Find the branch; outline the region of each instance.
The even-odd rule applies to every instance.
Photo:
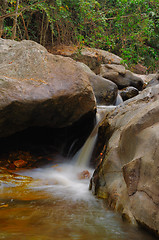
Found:
[[[120,16],[120,18],[126,18],[137,15],[144,16],[144,13],[140,13],[138,14],[132,14],[124,16]],[[117,18],[117,15],[116,17],[106,18],[106,22],[108,20],[112,20]]]
[[[22,13],[22,12],[27,10],[31,8],[31,7],[39,4],[40,3],[45,2],[45,0],[41,0],[43,1],[40,1],[26,7],[25,7],[18,9],[18,14]],[[5,18],[17,15],[17,11],[16,10],[10,13],[8,13],[4,15],[0,16],[0,21],[1,19],[5,19]]]

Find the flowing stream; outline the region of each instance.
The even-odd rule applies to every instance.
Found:
[[[104,201],[94,197],[88,189],[90,178],[82,178],[81,173],[85,170],[92,174],[93,170],[88,167],[88,162],[92,152],[96,139],[99,124],[104,113],[101,106],[100,116],[94,129],[83,147],[76,155],[73,161],[56,156],[55,165],[49,165],[44,168],[33,169],[18,173],[20,175],[15,175],[12,182],[8,183],[4,181],[0,188],[0,239],[11,240],[49,240],[53,239],[62,240],[90,240],[128,240],[152,240],[156,238],[143,230],[122,221],[121,216],[109,209]]]

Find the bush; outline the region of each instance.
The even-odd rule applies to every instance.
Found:
[[[148,67],[149,71],[154,71],[158,68],[157,64],[159,57],[159,5],[158,0],[104,0],[75,0],[56,0],[54,1],[50,0],[33,2],[33,0],[20,0],[19,5],[22,14],[18,14],[17,33],[16,37],[18,40],[27,38],[37,41],[45,46],[49,45],[66,44],[78,44],[81,49],[83,45],[85,45],[110,51],[122,57],[127,64],[132,66],[138,63],[138,62]],[[4,19],[3,38],[11,38],[13,21],[11,17],[9,17]],[[8,5],[0,9],[2,14],[11,13],[15,10],[17,1],[12,0],[8,0]]]

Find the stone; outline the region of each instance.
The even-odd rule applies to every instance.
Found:
[[[155,85],[159,84],[159,73],[157,73],[148,83],[146,87],[148,87],[155,86]]]
[[[135,74],[128,70],[126,70],[126,72],[124,76],[123,77],[120,73],[118,76],[115,80],[113,80],[117,85],[119,88],[120,89],[130,86],[132,86],[138,89],[138,90],[142,90],[143,88],[144,83],[142,79],[143,78],[141,78]]]
[[[114,82],[115,82],[119,75],[120,74],[116,71],[112,69],[106,67],[105,64],[101,64],[100,71],[100,76],[102,76],[102,77],[110,80]]]
[[[132,223],[136,222],[159,235],[159,147],[158,149],[159,141],[159,85],[158,85],[144,89],[138,96],[128,100],[108,114],[103,124],[106,126],[106,132],[109,137],[105,142],[106,148],[104,154],[104,158],[101,163],[96,169],[91,180],[91,184],[92,192],[98,196],[107,199],[108,204],[114,209],[120,212],[124,218],[129,219]]]
[[[104,67],[108,69],[115,70],[113,71],[120,73],[118,74],[125,75],[126,73],[126,71],[125,66],[116,64],[105,64]]]
[[[122,169],[123,171],[123,175],[125,182],[127,186],[129,196],[130,196],[136,193],[138,185],[138,184],[140,177],[141,158],[133,160],[128,163],[124,165],[123,165]]]
[[[86,64],[80,63],[83,68],[84,71],[86,71],[89,77],[90,82],[94,92],[97,102],[98,105],[111,105],[115,104],[118,92],[118,88],[116,84],[111,81],[100,76],[95,74]]]
[[[42,46],[32,41],[24,40],[20,42],[4,39],[0,39],[0,137],[4,137],[33,126],[43,126],[55,128],[59,128],[71,125],[82,117],[91,112],[94,112],[96,107],[96,102],[92,87],[89,81],[89,77],[86,71],[84,71],[80,64],[72,59],[51,54]]]
[[[89,79],[92,86],[97,100],[97,104],[100,105],[113,105],[115,104],[118,92],[118,88],[116,84],[115,84],[109,80],[101,77],[101,76],[94,75],[90,75]]]
[[[15,162],[14,160],[14,164],[17,168],[21,168],[26,167],[27,163],[26,161],[22,160],[16,160]]]
[[[126,70],[124,66],[115,64],[101,64],[100,71],[100,76],[101,76],[110,80],[114,82],[118,87],[120,89],[130,86],[133,86],[139,90],[142,90],[144,83],[143,79],[140,76],[140,75],[135,74],[128,70]]]
[[[84,63],[90,67],[96,74],[99,74],[100,70],[100,65],[103,64],[121,64],[122,60],[123,59],[114,54],[107,51],[93,48],[91,48],[84,46],[81,48],[80,48],[77,46],[58,46],[52,50],[51,51],[56,54],[62,55],[63,56],[67,56],[72,58],[76,60]]]
[[[130,87],[125,88],[119,91],[120,95],[124,101],[134,97],[138,95],[139,94],[139,90],[134,87],[130,86]]]
[[[85,179],[89,179],[90,177],[90,172],[88,170],[84,170],[78,174],[78,179],[80,180]]]
[[[143,88],[147,88],[146,87],[153,78],[156,77],[156,74],[152,73],[154,74],[149,74],[145,75],[133,73],[135,76],[139,77],[143,80],[144,84]]]

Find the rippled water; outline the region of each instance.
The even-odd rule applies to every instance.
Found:
[[[13,184],[6,181],[1,187],[0,194],[0,239],[11,240],[49,240],[54,239],[65,240],[69,239],[92,240],[137,240],[153,240],[155,238],[140,229],[122,221],[121,216],[111,211],[103,201],[95,198],[88,189],[89,179],[79,179],[79,175],[84,169],[68,164],[58,164],[44,168],[20,172],[21,176],[30,176],[26,178],[15,176]],[[91,169],[88,170],[92,173]]]

